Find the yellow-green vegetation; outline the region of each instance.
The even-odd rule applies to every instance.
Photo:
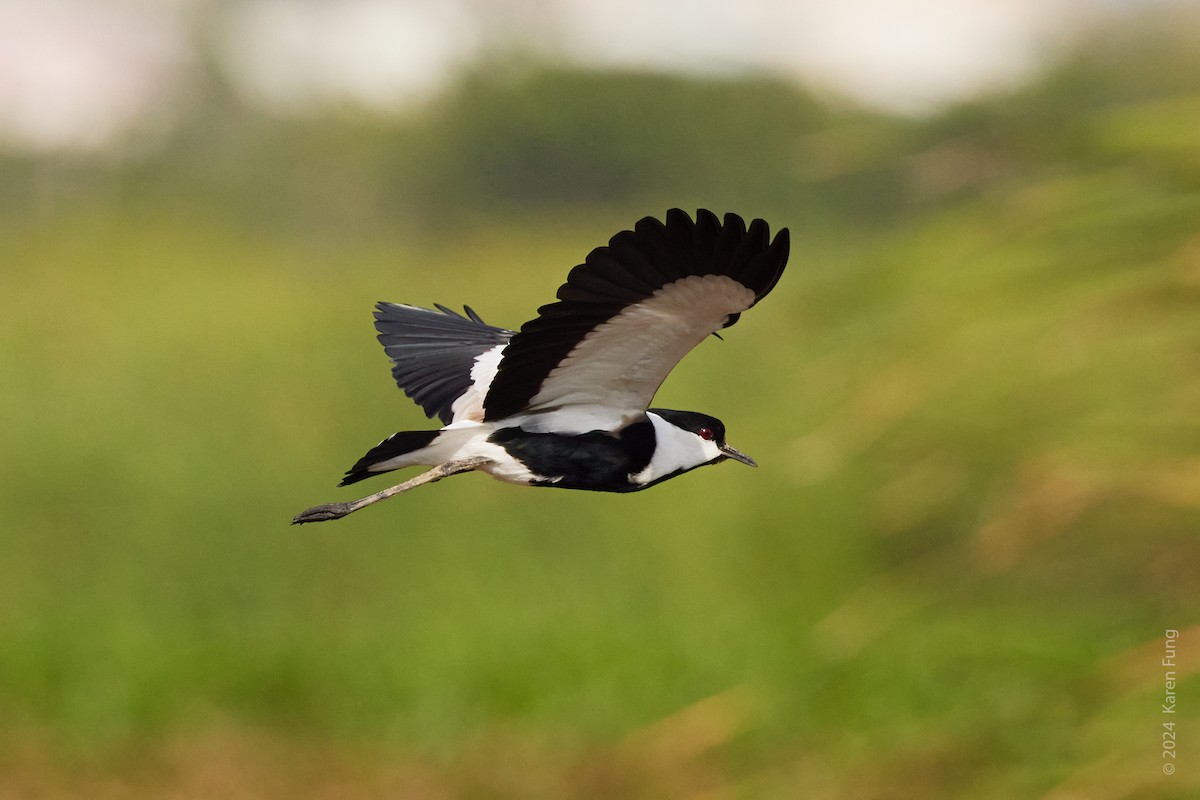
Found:
[[[752,82],[762,111],[783,106],[812,125],[768,152],[782,163],[737,189],[737,172],[630,179],[600,198],[541,183],[509,218],[495,212],[513,175],[465,190],[526,161],[478,162],[437,200],[391,199],[370,176],[387,160],[364,122],[329,121],[324,145],[297,135],[292,145],[346,180],[309,185],[281,170],[274,179],[308,199],[256,206],[273,174],[259,165],[233,209],[220,208],[223,163],[204,179],[180,156],[86,181],[74,167],[54,174],[86,199],[8,215],[1,241],[0,526],[0,797],[153,796],[1184,798],[1199,788],[1200,496],[1200,87],[1147,82],[1140,95],[1088,63],[1072,63],[1034,88],[920,123],[814,110],[779,86]],[[329,525],[290,528],[290,516],[311,504],[358,495],[334,488],[341,471],[385,434],[429,424],[393,386],[369,320],[374,301],[470,303],[490,322],[514,327],[549,299],[567,269],[614,231],[671,204],[734,210],[793,227],[793,260],[776,292],[719,341],[704,343],[667,382],[657,403],[715,413],[761,468],[713,467],[629,497],[515,488],[474,475],[454,478]],[[530,78],[562,87],[544,109],[530,92],[526,121],[569,105],[575,80],[622,107],[621,80],[552,72]],[[395,135],[435,167],[448,159],[425,128],[457,119],[448,107]],[[444,146],[486,155],[484,130],[513,105],[498,102],[489,119],[446,132]],[[1163,714],[1166,630],[1180,631],[1177,713]],[[634,121],[607,129],[598,169],[637,151]],[[568,120],[513,128],[510,151],[525,154],[519,131],[577,131]],[[635,105],[690,83],[643,79]],[[713,105],[676,103],[701,136]],[[415,161],[387,176],[434,191]],[[341,198],[376,221],[320,216]],[[1162,756],[1163,722],[1178,722],[1177,759]],[[724,116],[712,128],[733,142],[738,128]],[[8,165],[37,185],[38,165]]]

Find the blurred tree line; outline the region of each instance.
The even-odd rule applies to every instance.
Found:
[[[434,217],[456,223],[602,207],[620,210],[705,205],[786,213],[801,225],[884,224],[927,204],[961,199],[1001,185],[1069,170],[1126,169],[1166,190],[1193,191],[1200,187],[1200,54],[1180,21],[1168,15],[1128,27],[1095,30],[1031,85],[954,107],[929,119],[905,119],[873,113],[776,77],[745,75],[718,79],[591,69],[522,61],[479,64],[434,102],[390,117],[354,107],[314,109],[308,116],[274,116],[236,93],[211,59],[181,91],[182,120],[168,130],[113,153],[88,156],[0,154],[0,223],[87,207],[214,214],[253,229],[354,236],[373,230],[418,229]]]

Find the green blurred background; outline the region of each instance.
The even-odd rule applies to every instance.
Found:
[[[1200,17],[1176,11],[1126,15],[1082,29],[1024,82],[914,114],[885,113],[766,71],[714,74],[591,66],[524,53],[482,56],[426,100],[389,114],[347,100],[287,112],[247,100],[222,71],[209,35],[233,3],[207,3],[193,18],[197,52],[170,116],[101,147],[43,148],[8,140],[0,159],[0,797],[1186,798],[1200,791],[1200,373]],[[587,251],[642,216],[671,208],[729,210],[792,228],[793,258],[777,291],[725,337],[700,346],[669,379],[656,403],[717,414],[761,468],[709,468],[635,496],[533,491],[464,475],[331,524],[291,528],[293,513],[370,487],[334,488],[342,471],[383,435],[431,424],[395,388],[370,324],[374,301],[470,303],[490,322],[514,328],[529,317]],[[1163,715],[1166,631],[1178,630],[1178,713]],[[1164,722],[1177,722],[1178,754],[1163,755]]]

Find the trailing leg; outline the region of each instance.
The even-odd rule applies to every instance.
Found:
[[[474,470],[492,460],[485,457],[475,457],[466,459],[444,463],[401,483],[355,501],[331,503],[312,507],[294,517],[292,523],[300,524],[338,519],[360,509],[379,502],[427,483],[431,483],[452,475]]]

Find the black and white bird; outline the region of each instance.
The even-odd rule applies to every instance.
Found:
[[[639,491],[694,469],[730,459],[755,467],[755,461],[726,443],[724,423],[706,414],[648,407],[659,386],[684,355],[710,335],[732,325],[775,286],[788,259],[789,237],[785,227],[771,240],[766,222],[699,210],[694,221],[683,210],[671,209],[663,222],[648,216],[590,253],[559,288],[556,302],[545,306],[516,332],[486,324],[469,306],[462,315],[438,304],[434,309],[380,302],[375,315],[378,338],[393,363],[392,374],[404,393],[444,425],[438,430],[398,431],[367,452],[343,477],[343,486],[386,472],[423,464],[434,468],[412,479],[357,501],[316,506],[295,517],[296,524],[334,519],[419,485],[461,472],[480,470],[502,481],[527,485],[612,492]]]

